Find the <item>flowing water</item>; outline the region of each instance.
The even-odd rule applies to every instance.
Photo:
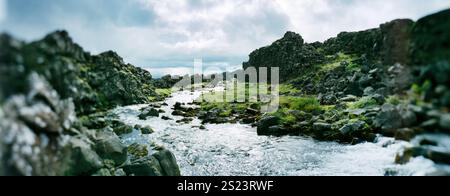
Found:
[[[199,130],[200,122],[197,118],[191,124],[182,124],[176,123],[181,117],[172,116],[173,109],[171,109],[176,102],[189,103],[196,99],[201,93],[200,91],[192,92],[183,91],[174,93],[172,97],[164,101],[169,105],[161,107],[165,111],[163,115],[174,119],[169,121],[158,118],[150,118],[146,120],[138,120],[139,110],[148,105],[139,105],[117,108],[114,112],[119,115],[120,119],[126,123],[132,125],[151,126],[156,132],[150,135],[142,135],[136,130],[132,133],[121,137],[126,144],[138,143],[145,144],[157,143],[163,145],[174,153],[180,166],[182,175],[191,176],[227,176],[242,175],[246,176],[263,175],[271,176],[286,175],[290,176],[307,175],[385,175],[388,171],[397,175],[422,175],[426,172],[432,172],[435,164],[423,158],[417,158],[408,164],[402,166],[394,164],[395,155],[406,143],[394,141],[393,139],[380,137],[376,143],[365,143],[352,146],[339,144],[334,142],[319,142],[310,138],[289,136],[277,137],[257,136],[256,129],[248,125],[234,124],[206,125],[206,130]]]

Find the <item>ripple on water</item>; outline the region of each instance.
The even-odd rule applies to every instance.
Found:
[[[194,101],[201,93],[177,92],[167,100],[168,106],[163,106],[164,115],[174,119],[167,121],[155,117],[144,121],[138,119],[139,109],[147,105],[140,105],[118,108],[114,111],[124,122],[133,125],[137,124],[154,128],[155,133],[148,135],[142,135],[136,131],[123,137],[125,143],[130,144],[135,142],[148,144],[152,141],[162,144],[174,153],[180,166],[183,175],[229,176],[240,175],[250,176],[255,175],[286,175],[290,176],[307,175],[384,175],[387,170],[395,170],[400,175],[421,175],[432,170],[435,165],[431,162],[422,158],[416,158],[409,164],[400,166],[393,163],[396,154],[406,143],[394,141],[388,138],[380,138],[378,143],[365,143],[352,146],[339,144],[334,142],[319,142],[309,138],[288,136],[284,137],[275,137],[257,136],[256,129],[246,125],[234,124],[207,125],[205,131],[191,126],[200,125],[200,121],[196,120],[191,124],[179,124],[174,122],[182,118],[171,115],[172,111],[171,107],[177,102],[188,103]]]

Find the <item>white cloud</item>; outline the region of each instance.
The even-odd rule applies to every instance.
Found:
[[[158,75],[173,73],[179,74],[190,70],[183,66],[191,66],[193,58],[203,58],[208,64],[236,65],[245,60],[250,52],[256,49],[269,44],[278,39],[288,30],[300,33],[308,42],[319,41],[335,36],[342,31],[356,31],[376,27],[380,24],[398,18],[411,18],[416,19],[430,13],[450,7],[450,1],[436,0],[374,0],[370,1],[356,0],[169,0],[134,0],[124,3],[130,6],[120,6],[113,9],[132,9],[130,10],[81,9],[77,12],[72,12],[65,7],[48,11],[51,15],[33,22],[24,24],[18,23],[12,23],[5,29],[23,38],[36,39],[49,31],[62,28],[67,29],[75,40],[88,50],[96,53],[107,50],[116,50],[126,61],[138,66],[149,67]],[[135,13],[133,9],[143,9],[151,15],[150,23],[138,25],[127,25],[119,24],[111,18],[99,18],[108,13],[113,16],[129,13]],[[99,7],[98,3],[103,1],[86,1],[90,7]],[[0,0],[0,21],[4,12],[2,10],[6,0]],[[135,17],[123,21],[134,21]],[[44,6],[52,9],[56,6]],[[101,12],[93,14],[88,12]],[[15,10],[18,14],[21,10]]]
[[[430,0],[431,1],[415,0],[374,0],[370,1],[354,0],[303,0],[299,1],[275,0],[277,3],[289,17],[294,30],[302,34],[307,41],[323,41],[328,38],[336,36],[339,32],[346,31],[357,31],[377,27],[381,24],[399,18],[408,18],[417,19],[427,14],[450,7],[450,1]]]
[[[0,0],[0,23],[1,23],[6,20],[7,15],[6,2],[7,4],[6,0]]]

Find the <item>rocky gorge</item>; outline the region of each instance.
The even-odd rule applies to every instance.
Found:
[[[226,82],[219,85],[203,81],[202,88],[170,89],[181,79],[172,79],[169,75],[156,80],[147,70],[126,63],[119,55],[111,51],[92,56],[74,42],[66,31],[57,31],[38,41],[28,43],[18,40],[7,34],[0,34],[0,175],[24,175],[165,176],[192,175],[450,175],[450,169],[450,90],[450,9],[417,20],[401,19],[383,24],[378,28],[357,32],[344,32],[324,42],[306,43],[300,34],[289,32],[269,46],[255,50],[243,64],[243,70],[252,67],[280,67],[281,84],[273,87],[256,85],[256,88],[279,89],[279,107],[278,111],[262,112],[265,102],[253,102],[247,89],[233,90],[232,96],[245,95],[245,102],[213,102],[203,100],[222,96],[214,92],[230,91]],[[426,164],[427,170],[412,168],[417,162]],[[244,83],[249,88],[256,84]]]

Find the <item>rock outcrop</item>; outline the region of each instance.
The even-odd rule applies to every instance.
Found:
[[[104,112],[116,106],[149,102],[156,94],[152,85],[152,76],[146,71],[126,63],[114,52],[106,52],[99,55],[91,55],[74,43],[65,31],[57,31],[36,42],[28,43],[17,40],[6,34],[0,34],[0,175],[28,176],[32,175],[41,176],[59,176],[63,175],[76,176],[84,175],[109,176],[123,176],[132,174],[126,172],[126,166],[133,165],[130,161],[132,155],[128,154],[127,148],[116,133],[123,134],[134,131],[133,127],[125,124]],[[162,168],[158,175],[180,175],[179,168],[172,153],[163,149],[157,149],[143,158],[153,158],[155,164]],[[151,173],[143,173],[135,172],[131,175],[146,175]],[[151,130],[145,128],[145,134],[150,134]]]
[[[258,49],[251,53],[250,56],[249,61],[243,64],[244,69],[251,67],[259,68],[264,67],[268,68],[269,71],[271,67],[280,67],[280,78],[283,82],[302,73],[304,69],[308,69],[314,65],[324,62],[324,55],[317,51],[317,48],[310,44],[305,43],[303,39],[299,34],[292,32],[287,32],[282,39],[278,40],[269,46]]]
[[[154,88],[151,84],[152,77],[150,73],[140,68],[124,63],[122,58],[112,51],[106,52],[99,55],[92,55],[82,49],[79,45],[75,44],[66,31],[56,31],[43,39],[29,44],[17,40],[6,34],[0,35],[0,52],[2,69],[0,71],[2,77],[0,80],[1,92],[5,98],[13,93],[23,91],[25,87],[19,82],[11,84],[11,81],[23,81],[30,72],[35,72],[43,76],[50,82],[57,92],[63,98],[72,98],[76,106],[76,110],[78,114],[87,114],[111,108],[118,105],[125,105],[143,103],[149,102],[149,98],[156,95]]]
[[[342,52],[348,54],[354,54],[357,56],[366,55],[372,59],[380,57],[378,55],[381,49],[381,44],[383,37],[380,28],[372,29],[356,32],[343,32],[337,35],[337,37],[328,39],[324,42],[322,47],[324,52],[329,55],[333,55],[339,52]]]
[[[258,119],[258,133],[265,135],[303,134],[322,140],[330,140],[351,143],[357,143],[363,141],[373,141],[375,134],[381,134],[403,140],[410,140],[419,135],[426,133],[448,133],[447,119],[450,106],[449,78],[450,72],[450,36],[449,32],[450,10],[446,10],[425,17],[415,22],[408,19],[395,20],[381,25],[377,28],[356,32],[344,32],[322,43],[317,42],[310,44],[304,42],[300,35],[289,32],[281,39],[268,46],[254,51],[250,56],[250,61],[244,64],[244,69],[252,66],[259,67],[267,65],[280,67],[280,78],[286,78],[283,82],[295,88],[292,94],[288,91],[281,95],[281,100],[285,99],[287,103],[282,103],[279,111]],[[302,97],[313,97],[319,102],[319,106],[313,101],[306,102]],[[308,107],[303,106],[310,103]],[[276,123],[273,119],[278,119]]]

